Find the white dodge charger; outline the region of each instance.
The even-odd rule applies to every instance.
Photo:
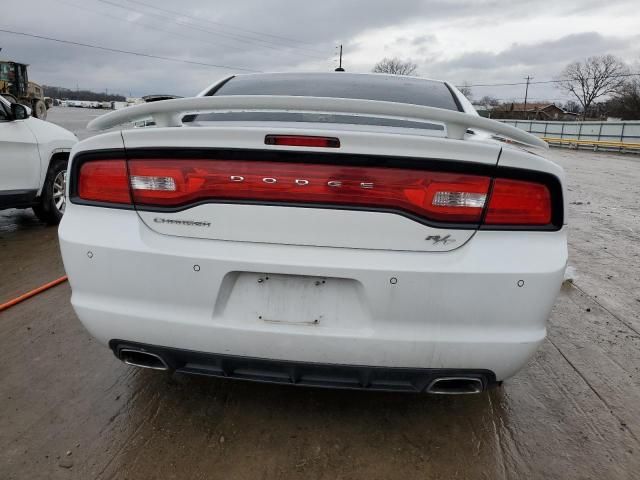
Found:
[[[567,259],[563,170],[540,155],[547,146],[541,139],[502,123],[480,117],[457,89],[446,82],[385,75],[335,73],[234,75],[210,87],[197,97],[156,102],[113,112],[93,120],[88,127],[99,130],[140,121],[153,126],[105,133],[80,142],[72,151],[68,185],[68,202],[59,232],[64,263],[72,287],[72,305],[87,330],[126,363],[142,367],[240,379],[311,386],[438,393],[478,393],[507,378],[522,368],[546,336],[546,321],[560,287]]]

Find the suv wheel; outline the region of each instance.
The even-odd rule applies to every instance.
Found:
[[[66,198],[65,194],[66,188],[67,168],[68,160],[55,160],[50,166],[42,191],[38,204],[33,206],[33,211],[39,219],[51,225],[57,225],[63,216],[66,205]]]

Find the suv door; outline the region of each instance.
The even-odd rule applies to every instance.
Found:
[[[37,140],[27,123],[30,119],[22,120],[12,120],[10,106],[4,99],[0,99],[0,208],[5,208],[21,206],[28,206],[36,195],[39,187],[41,178],[39,154]]]

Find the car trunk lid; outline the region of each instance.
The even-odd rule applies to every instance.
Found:
[[[123,131],[133,199],[138,214],[146,226],[160,234],[215,240],[332,247],[414,251],[448,251],[460,247],[471,238],[479,225],[482,206],[500,150],[495,144],[447,139],[430,132],[384,131],[360,127],[356,130],[278,125],[222,125],[213,127],[154,128]],[[274,137],[286,139],[282,142],[273,141]]]

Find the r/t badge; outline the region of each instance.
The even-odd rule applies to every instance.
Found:
[[[433,236],[429,236],[424,240],[428,241],[432,241],[434,246],[435,245],[439,245],[440,244],[445,245],[449,243],[452,243],[456,241],[455,239],[451,238],[451,235],[442,236],[438,235],[431,235]]]

